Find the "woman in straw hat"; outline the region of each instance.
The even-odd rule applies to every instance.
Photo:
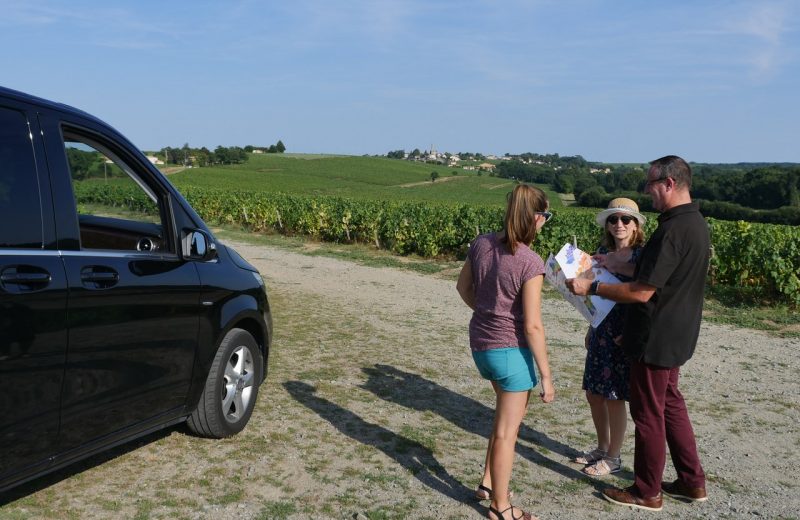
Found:
[[[624,305],[617,304],[601,324],[595,329],[590,327],[586,335],[585,344],[587,351],[583,384],[597,434],[597,447],[576,458],[574,462],[584,464],[583,472],[592,476],[602,476],[621,471],[620,451],[627,425],[627,412],[625,403],[629,398],[629,383],[630,365],[620,346],[624,320]],[[604,231],[603,238],[596,254],[618,254],[629,255],[630,272],[626,273],[613,273],[623,281],[629,281],[636,261],[644,243],[643,227],[646,220],[633,200],[625,198],[616,198],[609,203],[608,207],[597,215],[596,222]]]

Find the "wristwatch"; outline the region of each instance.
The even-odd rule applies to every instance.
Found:
[[[598,280],[595,280],[591,283],[589,293],[591,295],[597,295],[597,291],[600,283]]]

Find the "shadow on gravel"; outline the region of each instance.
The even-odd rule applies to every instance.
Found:
[[[359,442],[377,448],[405,468],[423,484],[436,491],[459,502],[468,502],[473,492],[448,473],[429,449],[418,442],[398,434],[381,426],[366,421],[352,412],[316,395],[316,388],[300,381],[288,381],[282,384],[294,399],[307,407],[329,422],[342,433]],[[486,514],[487,508],[475,503],[471,506],[482,515]]]
[[[439,415],[465,431],[488,438],[490,437],[494,414],[494,409],[473,399],[454,392],[424,377],[398,369],[392,366],[377,364],[372,367],[361,368],[368,378],[361,387],[373,393],[382,399],[419,411],[430,411]],[[573,466],[556,462],[542,455],[531,447],[518,442],[515,450],[532,463],[545,467],[569,479],[584,481],[598,492],[608,487],[609,483],[598,481],[587,476]],[[578,451],[522,423],[519,433],[519,440],[528,442],[562,456],[566,461],[580,455]],[[615,476],[632,480],[634,475],[628,471],[623,471]]]

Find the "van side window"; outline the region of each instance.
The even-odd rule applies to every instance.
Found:
[[[81,134],[64,130],[64,142],[78,214],[82,250],[107,250],[164,253],[172,250],[164,221],[168,213],[163,200],[134,169],[117,156],[111,149]]]
[[[40,191],[30,131],[27,120],[23,113],[12,109],[0,108],[0,223],[0,248],[39,249],[43,247],[43,235]]]

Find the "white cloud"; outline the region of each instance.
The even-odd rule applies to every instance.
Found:
[[[784,39],[784,35],[788,32],[789,28],[788,22],[791,18],[792,13],[789,4],[784,2],[767,2],[749,3],[743,4],[744,9],[723,24],[722,31],[734,35],[751,37],[755,40],[744,57],[747,63],[752,67],[751,71],[754,76],[763,78],[772,76],[778,72],[781,65],[788,61]]]

